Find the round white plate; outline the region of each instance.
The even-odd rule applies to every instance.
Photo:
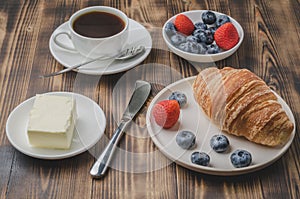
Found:
[[[73,138],[70,149],[65,150],[55,149],[36,148],[30,146],[27,135],[27,125],[29,118],[29,113],[34,103],[35,97],[30,98],[23,102],[14,109],[10,114],[7,121],[6,126],[6,133],[8,138],[10,142],[16,149],[25,154],[32,157],[43,159],[61,159],[71,157],[81,153],[87,150],[97,143],[103,134],[106,126],[106,119],[104,114],[101,108],[94,101],[89,98],[79,94],[66,92],[50,92],[49,95],[56,95],[69,96],[74,97],[76,101],[77,115],[78,116]]]
[[[142,45],[146,48],[145,52],[130,59],[121,61],[105,60],[100,60],[86,65],[81,67],[77,72],[80,73],[94,75],[105,75],[112,74],[125,71],[130,69],[142,62],[149,54],[151,50],[152,46],[152,39],[150,35],[146,28],[134,20],[130,19],[129,22],[129,34],[128,41],[126,47],[130,48],[131,47],[139,45]],[[59,47],[54,43],[53,39],[55,34],[62,31],[68,31],[69,29],[67,23],[69,22],[65,22],[56,29],[51,36],[49,41],[49,45],[50,51],[52,55],[59,63],[68,68],[69,67],[88,61],[89,59],[78,53],[66,50]],[[67,45],[73,46],[71,42],[68,38],[63,35],[58,37],[58,41],[59,40]]]
[[[202,111],[193,97],[192,84],[196,77],[190,77],[176,82],[168,86],[159,92],[152,101],[148,109],[146,119],[148,131],[153,141],[162,153],[178,164],[189,169],[199,172],[208,174],[228,176],[242,174],[252,172],[263,168],[274,162],[284,154],[291,144],[295,135],[295,127],[288,141],[284,146],[272,148],[253,143],[243,138],[232,135],[226,134],[230,142],[230,149],[225,153],[217,153],[211,149],[209,141],[212,136],[216,134],[224,134],[214,125],[210,121],[206,115]],[[180,117],[176,125],[170,129],[163,129],[156,124],[151,114],[151,111],[154,105],[159,101],[168,99],[168,96],[174,91],[180,91],[186,94],[188,102],[181,110]],[[250,166],[242,168],[236,168],[232,166],[230,159],[230,154],[237,149],[247,149],[252,155],[252,163]],[[191,130],[196,136],[196,142],[197,146],[193,149],[189,150],[184,150],[178,146],[175,140],[177,133],[183,130]],[[190,161],[191,154],[196,151],[206,152],[210,157],[210,163],[207,167],[194,164]],[[295,126],[294,117],[289,107],[280,96],[276,94],[280,103]]]

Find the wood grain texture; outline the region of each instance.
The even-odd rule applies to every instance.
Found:
[[[160,154],[148,135],[145,122],[146,111],[152,99],[164,86],[183,78],[195,75],[208,65],[188,62],[168,51],[161,35],[161,27],[168,18],[180,12],[201,9],[210,9],[230,15],[244,27],[245,38],[237,52],[227,59],[215,63],[216,67],[232,66],[238,68],[248,68],[266,81],[271,88],[281,95],[291,108],[296,120],[296,125],[300,126],[300,37],[300,5],[298,0],[268,0],[264,1],[254,0],[241,1],[201,0],[146,0],[141,1],[113,0],[87,0],[57,0],[53,1],[39,0],[26,1],[12,0],[2,0],[0,4],[0,164],[0,198],[200,198],[300,198],[300,166],[299,162],[300,146],[299,130],[297,130],[293,144],[284,156],[267,168],[250,174],[232,177],[212,176],[194,172],[173,163]],[[147,58],[138,66],[126,72],[99,77],[79,74],[72,72],[54,78],[42,79],[38,75],[56,71],[64,68],[52,56],[48,47],[49,39],[52,33],[59,25],[68,20],[73,13],[82,8],[94,5],[103,5],[115,7],[123,11],[131,18],[144,25],[149,31],[153,40],[153,49]],[[107,121],[104,138],[90,150],[72,158],[52,161],[35,159],[22,154],[12,147],[5,134],[6,121],[10,113],[18,104],[37,93],[42,93],[52,91],[64,91],[77,92],[91,98],[103,108]],[[138,78],[151,81],[153,88],[150,98],[121,141],[119,148],[133,153],[156,154],[148,158],[140,159],[128,154],[116,153],[112,165],[104,179],[94,180],[89,176],[89,169],[95,161],[94,157],[100,153],[116,128],[120,117],[130,97],[134,81]],[[151,172],[136,172],[138,167]]]

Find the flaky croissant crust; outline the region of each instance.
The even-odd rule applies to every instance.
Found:
[[[253,73],[246,69],[235,69],[230,67],[226,67],[222,69],[212,67],[201,71],[194,81],[193,85],[194,97],[197,102],[205,113],[222,131],[239,136],[242,136],[253,142],[269,146],[275,146],[284,144],[288,139],[293,130],[294,126],[277,100],[277,97],[265,83],[265,82]]]

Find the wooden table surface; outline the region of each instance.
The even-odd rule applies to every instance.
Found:
[[[291,146],[285,154],[273,164],[259,171],[245,175],[226,177],[203,174],[192,171],[176,164],[163,157],[138,159],[137,162],[128,152],[145,154],[159,150],[148,135],[145,122],[146,110],[156,93],[165,86],[180,79],[195,75],[207,65],[191,63],[171,53],[163,42],[161,29],[165,21],[172,16],[183,11],[209,9],[228,14],[241,24],[245,33],[245,38],[238,51],[228,58],[215,63],[216,67],[232,66],[236,68],[248,68],[259,76],[288,103],[296,119],[296,126],[300,126],[300,39],[300,13],[300,5],[298,0],[234,1],[175,0],[171,1],[135,0],[131,1],[59,0],[54,1],[38,0],[23,1],[15,0],[1,0],[0,5],[0,172],[0,198],[300,198],[299,174],[300,166],[299,161],[300,147],[298,130]],[[132,88],[135,79],[142,79],[155,83],[150,99],[134,122],[133,133],[125,135],[118,147],[127,153],[125,157],[116,155],[114,161],[119,167],[109,169],[104,179],[96,180],[91,178],[89,171],[95,160],[94,156],[104,148],[104,141],[99,141],[93,148],[74,157],[60,160],[43,160],[27,156],[15,149],[6,136],[6,121],[12,110],[22,102],[38,93],[57,91],[77,92],[89,97],[101,106],[105,114],[107,123],[103,138],[110,138],[119,121],[120,112],[128,102]],[[103,76],[90,76],[72,72],[52,78],[42,79],[39,75],[59,70],[63,68],[51,55],[48,44],[52,32],[61,24],[68,20],[72,13],[82,8],[94,5],[103,5],[117,8],[125,12],[128,16],[146,27],[152,36],[153,48],[147,58],[136,67],[124,72]]]

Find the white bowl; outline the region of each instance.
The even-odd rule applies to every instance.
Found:
[[[176,17],[180,14],[183,14],[190,18],[192,21],[194,23],[202,21],[201,17],[203,12],[208,11],[206,10],[192,10],[194,11],[189,11],[180,13],[174,16],[167,20],[163,27],[162,32],[164,40],[171,51],[181,57],[187,60],[197,62],[205,62],[205,63],[218,61],[226,58],[230,56],[238,49],[242,42],[244,37],[244,32],[240,24],[234,19],[229,16],[228,17],[230,18],[231,22],[236,28],[238,32],[239,36],[239,41],[234,47],[229,50],[214,54],[199,54],[186,52],[179,49],[172,44],[167,34],[166,35],[165,27],[168,22],[174,22]],[[216,15],[216,16],[220,15],[224,15],[225,14],[213,11]]]

